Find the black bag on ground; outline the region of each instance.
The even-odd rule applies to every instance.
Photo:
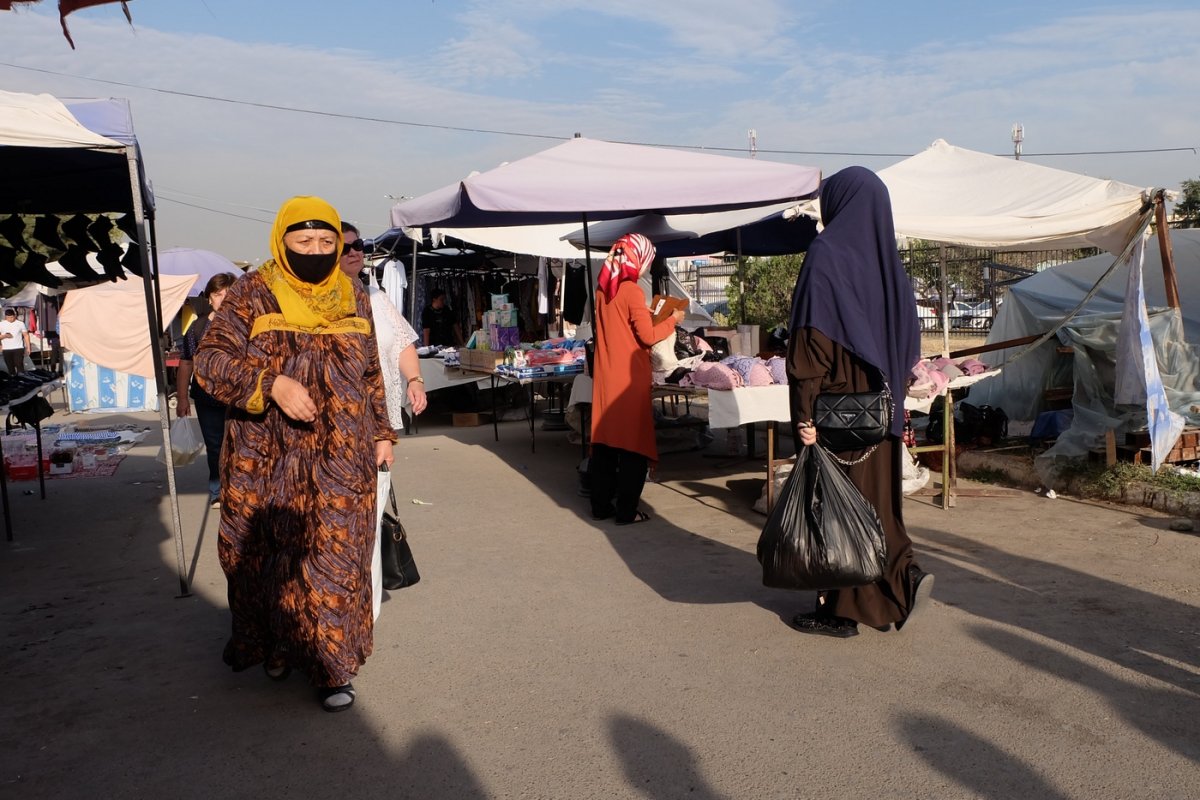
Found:
[[[763,585],[775,588],[806,590],[834,590],[871,584],[882,578],[888,560],[882,525],[875,510],[821,446],[809,446],[803,448],[762,531],[757,548],[758,559],[763,566]]]
[[[984,404],[978,407],[980,415],[979,432],[979,443],[986,445],[994,445],[1008,438],[1008,418],[1003,409]]]
[[[39,395],[19,404],[10,406],[10,410],[16,421],[24,425],[31,425],[36,424],[53,415],[53,408],[45,398]]]
[[[399,521],[397,505],[393,491],[389,489],[390,510],[384,511],[379,532],[381,553],[382,582],[385,589],[394,590],[411,586],[421,580],[408,541],[403,524]]]

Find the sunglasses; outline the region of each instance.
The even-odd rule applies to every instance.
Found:
[[[342,249],[342,255],[348,255],[351,250],[362,252],[364,251],[363,239],[357,239],[352,242],[344,243]]]

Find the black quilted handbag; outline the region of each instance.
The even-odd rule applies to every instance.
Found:
[[[389,498],[391,509],[383,512],[379,534],[380,538],[383,587],[388,590],[395,590],[414,585],[420,578],[404,527],[398,518],[398,511],[393,489],[389,488]]]
[[[861,450],[878,446],[885,438],[890,428],[892,411],[892,395],[885,383],[884,391],[840,394],[824,393],[817,396],[814,405],[814,424],[817,429],[819,440],[824,447],[832,451]]]

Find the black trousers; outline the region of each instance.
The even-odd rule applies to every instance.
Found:
[[[588,466],[591,490],[590,497],[593,517],[603,519],[614,515],[617,522],[628,523],[634,520],[645,482],[649,460],[641,454],[600,444],[594,444]]]
[[[11,375],[15,375],[24,371],[24,366],[25,352],[23,347],[21,348],[7,349],[3,351],[4,359],[7,370]]]

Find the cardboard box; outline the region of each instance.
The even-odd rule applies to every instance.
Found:
[[[480,412],[467,412],[465,413],[454,413],[452,416],[454,427],[474,427],[482,425],[489,421],[487,414]]]
[[[459,350],[460,366],[465,368],[490,372],[505,360],[503,351],[481,350],[469,350],[463,349]]]

